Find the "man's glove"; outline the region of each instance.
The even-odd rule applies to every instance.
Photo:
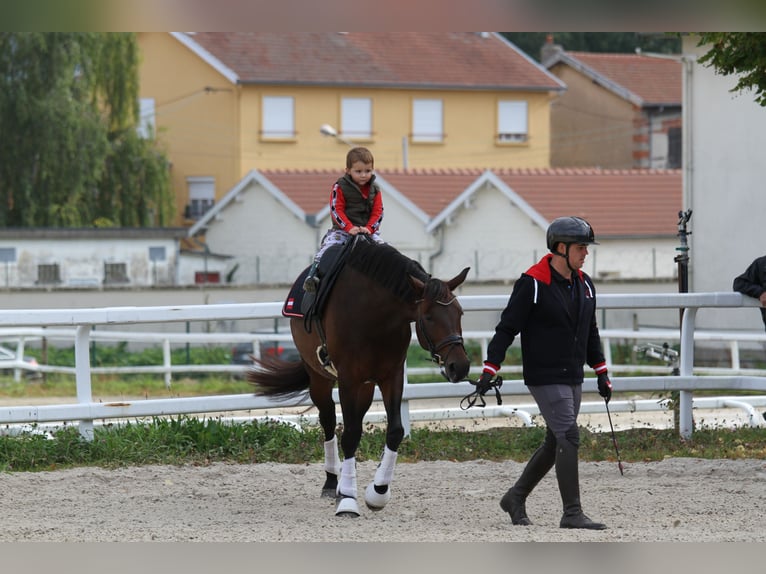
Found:
[[[599,395],[605,399],[607,404],[611,398],[612,392],[612,386],[606,369],[597,375],[597,382]]]
[[[486,394],[492,387],[492,380],[494,376],[493,374],[485,370],[481,375],[479,379],[476,383],[476,387],[478,394],[482,395]]]

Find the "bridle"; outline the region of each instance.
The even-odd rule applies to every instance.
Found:
[[[456,333],[451,334],[446,337],[437,343],[434,343],[426,329],[422,313],[418,312],[417,321],[418,331],[427,344],[431,358],[440,368],[441,375],[449,379],[444,370],[444,366],[451,351],[458,345],[464,349],[464,341],[462,336]],[[435,303],[444,306],[449,306],[458,299],[454,296],[448,301],[440,301],[436,300]],[[418,306],[425,300],[423,299],[415,301]],[[446,353],[442,356],[441,351],[446,348]]]

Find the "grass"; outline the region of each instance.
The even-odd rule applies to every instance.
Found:
[[[76,427],[68,426],[51,434],[32,431],[16,436],[0,436],[0,471],[43,471],[83,466],[116,467],[155,464],[182,465],[205,465],[215,462],[246,464],[270,462],[297,464],[319,463],[323,460],[322,433],[315,425],[300,429],[281,423],[256,421],[233,424],[217,418],[199,419],[191,417],[159,418],[96,428],[93,441],[83,440]],[[399,448],[399,462],[411,462],[435,460],[464,461],[481,459],[495,461],[511,460],[525,462],[544,439],[545,430],[539,427],[529,428],[493,428],[481,431],[414,429]],[[694,457],[710,459],[766,459],[766,429],[749,427],[732,430],[696,430],[690,440],[681,439],[675,430],[635,429],[616,433],[622,461],[626,463],[655,461],[670,457]],[[611,435],[582,428],[581,433],[580,460],[585,461],[616,461]],[[385,442],[385,429],[369,427],[363,435],[357,455],[358,460],[378,460]]]
[[[93,441],[84,441],[76,427],[70,425],[50,433],[34,427],[19,436],[0,436],[0,471],[41,471],[83,466],[117,467],[153,464],[202,465],[218,462],[245,464],[272,462],[299,464],[318,463],[323,460],[322,433],[317,426],[294,427],[271,422],[253,422],[233,424],[218,418],[182,417],[173,418],[158,417],[121,424],[107,424],[95,428]],[[404,462],[435,460],[465,461],[478,459],[526,461],[543,440],[544,428],[499,427],[482,430],[450,430],[428,427],[414,429],[400,447],[398,460]],[[643,428],[616,432],[622,462],[654,461],[669,457],[694,457],[714,459],[766,458],[766,428],[696,429],[691,439],[684,441],[675,430]],[[250,392],[251,388],[247,382],[219,376],[198,376],[174,381],[171,391],[166,390],[161,376],[93,377],[93,395],[142,397],[208,395]],[[38,381],[16,383],[8,376],[0,378],[0,398],[75,396],[74,377],[60,374]],[[580,453],[581,461],[617,461],[611,434],[582,427]],[[385,429],[371,425],[365,429],[357,455],[358,460],[378,460],[385,442]],[[118,349],[112,358],[104,348],[97,355],[103,365],[107,359],[149,364],[158,358],[132,355]],[[415,367],[429,364],[427,353],[414,347],[407,361]],[[197,362],[229,362],[225,356],[207,354],[193,357]],[[49,361],[53,364],[67,364],[64,356]],[[518,361],[511,348],[508,364]],[[473,361],[478,353],[478,349],[469,349]]]

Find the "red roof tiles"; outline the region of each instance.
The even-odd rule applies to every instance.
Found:
[[[682,174],[680,170],[604,170],[594,168],[572,169],[540,169],[492,170],[493,174],[548,221],[563,215],[580,215],[590,222],[599,236],[674,236],[677,230],[678,213],[682,208]],[[432,218],[440,214],[455,199],[483,175],[484,170],[376,170],[380,177],[415,204]],[[328,203],[331,186],[340,174],[336,171],[298,171],[262,170],[261,174],[287,195],[307,213],[317,213]]]
[[[188,36],[237,74],[241,83],[258,83],[433,87],[464,89],[513,89],[558,90],[563,88],[554,77],[496,34],[486,34],[470,32],[287,32],[195,32]]]
[[[607,53],[595,53],[572,51],[565,51],[566,55],[580,62],[600,75],[625,88],[642,99],[645,105],[649,104],[682,105],[682,64],[675,59],[633,54]]]

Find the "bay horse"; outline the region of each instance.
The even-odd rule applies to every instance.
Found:
[[[324,433],[324,469],[327,475],[321,495],[336,497],[336,516],[359,516],[355,456],[363,430],[363,418],[372,404],[375,385],[380,389],[387,417],[385,448],[373,481],[365,489],[365,502],[372,511],[382,509],[391,497],[390,489],[399,446],[404,437],[401,410],[406,354],[412,338],[411,323],[415,323],[417,341],[440,366],[442,374],[451,382],[465,381],[471,363],[463,344],[461,321],[463,311],[453,291],[466,279],[469,267],[447,282],[432,277],[416,262],[387,244],[377,244],[358,236],[353,241],[324,305],[319,324],[308,328],[303,318],[293,317],[290,322],[292,337],[302,359],[290,362],[267,356],[257,359],[246,375],[258,396],[295,397],[307,391],[318,412],[318,418]],[[343,423],[340,442],[344,458],[342,463],[338,453],[336,433],[336,406],[331,393],[337,382]],[[305,270],[295,283],[301,283]]]

